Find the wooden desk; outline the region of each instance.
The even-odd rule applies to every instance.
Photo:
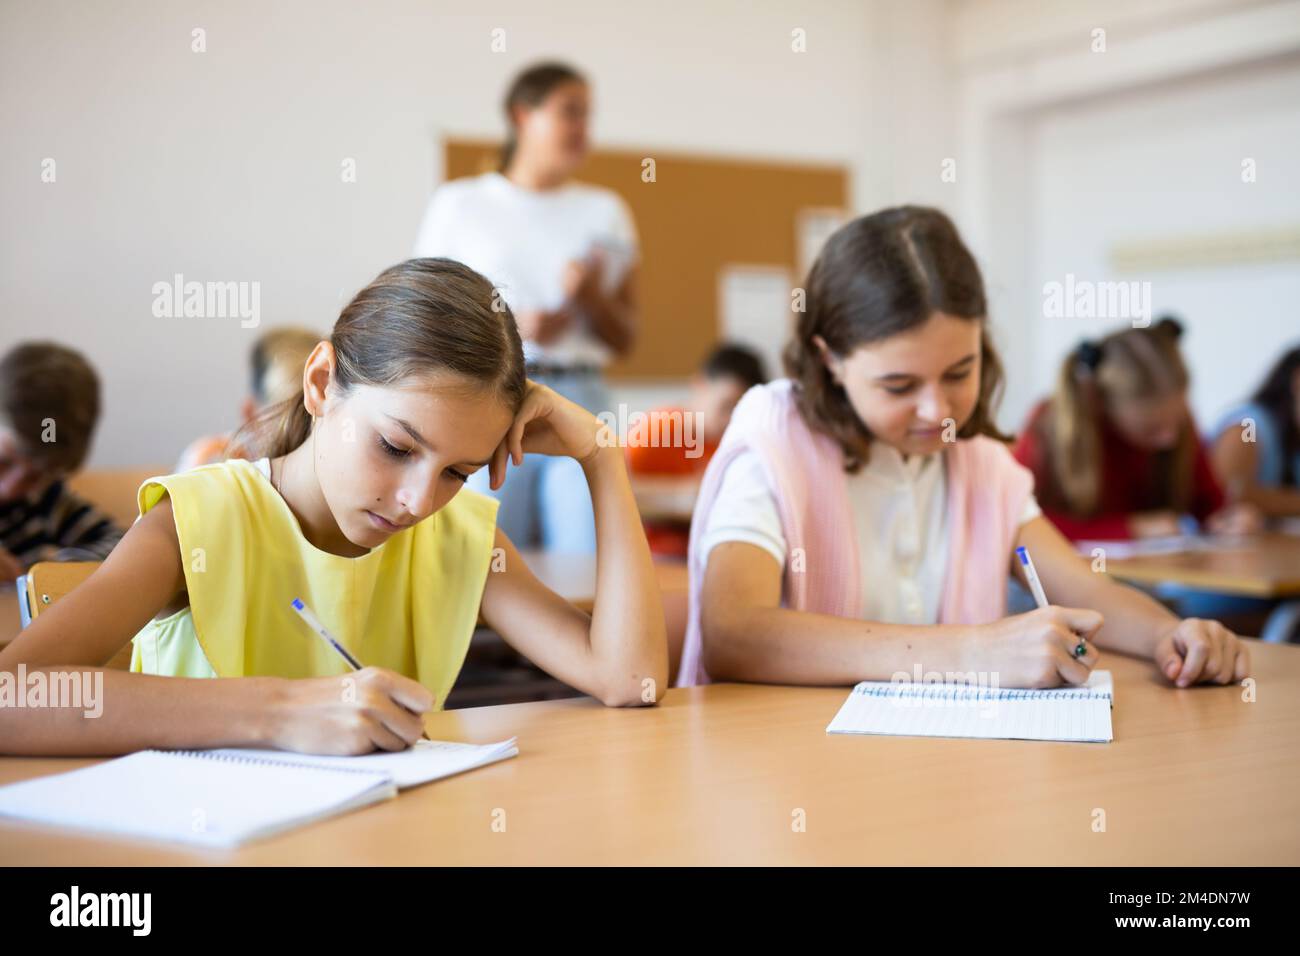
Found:
[[[1115,743],[1079,744],[826,735],[825,730],[847,690],[724,684],[671,692],[659,708],[615,711],[585,699],[442,712],[427,722],[431,737],[485,743],[518,734],[520,757],[406,792],[390,801],[229,853],[173,849],[0,822],[0,865],[199,864],[1132,864],[1300,865],[1300,648],[1252,643],[1259,700],[1244,704],[1239,686],[1174,690],[1164,686],[1149,663],[1110,655],[1103,662],[1116,676]],[[87,765],[89,760],[2,758],[0,783]],[[1106,812],[1106,833],[1092,832],[1095,808]],[[806,813],[806,832],[792,832],[792,812]],[[492,821],[504,810],[506,832],[493,832]]]
[[[1108,560],[1106,566],[1107,572],[1120,579],[1148,585],[1171,583],[1229,594],[1267,598],[1284,598],[1300,595],[1300,537],[1284,534],[1271,533],[1249,536],[1227,548]]]

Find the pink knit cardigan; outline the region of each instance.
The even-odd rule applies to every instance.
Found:
[[[726,466],[747,448],[757,452],[775,497],[789,557],[801,548],[803,571],[792,570],[789,558],[784,569],[784,605],[790,609],[858,618],[862,602],[858,549],[841,452],[834,439],[810,429],[796,408],[791,380],[780,380],[750,389],[738,405],[718,449],[708,465],[694,510],[689,541],[689,619],[677,681],[679,687],[711,682],[703,664],[700,622],[700,599],[705,559],[700,547]],[[957,441],[946,449],[949,550],[939,616],[939,623],[988,623],[1005,615],[1009,561],[1026,500],[1033,487],[1032,473],[1015,461],[1005,445],[986,436]]]

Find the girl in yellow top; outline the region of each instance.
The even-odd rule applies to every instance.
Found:
[[[556,677],[612,706],[655,703],[668,683],[665,626],[650,556],[619,449],[592,414],[525,377],[521,343],[513,318],[484,277],[449,259],[413,259],[388,269],[356,296],[305,363],[302,395],[273,407],[249,425],[266,458],[228,461],[145,482],[138,493],[141,516],[101,567],[0,652],[0,670],[98,668],[133,639],[132,672],[103,671],[103,716],[89,721],[79,709],[0,709],[0,751],[32,754],[113,754],[141,749],[255,745],[319,753],[402,749],[422,735],[422,714],[441,706],[454,681],[479,614],[517,650]],[[592,614],[587,616],[539,583],[495,523],[496,501],[461,488],[469,474],[486,466],[494,488],[528,453],[571,456],[581,463],[595,507],[599,585]],[[354,675],[306,628],[289,604],[301,598],[366,667]]]

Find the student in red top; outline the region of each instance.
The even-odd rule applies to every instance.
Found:
[[[1054,396],[1034,409],[1015,446],[1014,456],[1034,473],[1036,494],[1046,516],[1071,540],[1125,539],[1179,534],[1183,518],[1188,515],[1210,532],[1242,533],[1258,529],[1259,515],[1252,507],[1226,506],[1224,493],[1216,479],[1187,404],[1188,373],[1177,344],[1183,330],[1176,318],[1164,317],[1150,327],[1125,328],[1096,341],[1083,341],[1063,362]]]

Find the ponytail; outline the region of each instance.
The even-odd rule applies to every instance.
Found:
[[[1095,373],[1102,359],[1102,347],[1095,342],[1087,339],[1064,359],[1058,372],[1056,388],[1047,425],[1055,485],[1063,497],[1066,509],[1075,514],[1089,514],[1095,511],[1099,495],[1100,476],[1099,445],[1099,401]]]
[[[301,445],[310,435],[313,424],[313,417],[306,408],[301,389],[298,394],[266,407],[236,431],[228,444],[227,457],[247,457],[253,459],[282,457]]]

